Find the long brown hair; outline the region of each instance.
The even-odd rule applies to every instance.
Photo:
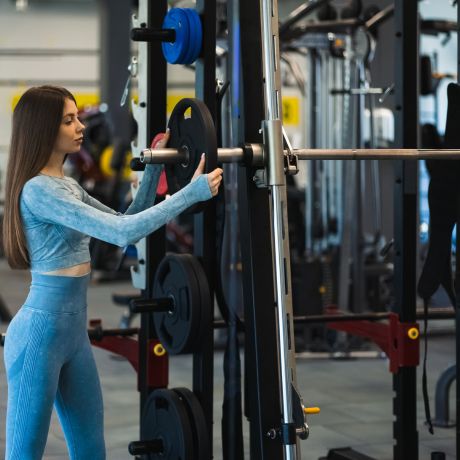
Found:
[[[30,264],[28,250],[20,213],[20,196],[25,183],[40,172],[48,162],[55,144],[62,120],[65,99],[75,100],[74,96],[65,88],[47,85],[28,89],[22,96],[14,109],[12,131],[5,187],[5,200],[3,226],[3,244],[6,257],[11,268],[22,269],[29,268]]]

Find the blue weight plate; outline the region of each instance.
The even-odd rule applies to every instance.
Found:
[[[201,49],[203,45],[203,28],[201,23],[201,19],[197,12],[193,9],[193,14],[191,15],[192,19],[195,24],[192,30],[193,30],[194,38],[190,40],[195,46],[192,57],[192,62],[194,62],[200,57]]]
[[[174,29],[176,33],[176,40],[172,43],[166,42],[162,43],[162,48],[165,59],[172,64],[182,63],[187,52],[190,40],[190,31],[189,22],[187,18],[187,12],[186,14],[182,8],[173,8],[167,14],[163,22],[163,29]]]
[[[197,60],[201,51],[202,43],[202,27],[201,20],[197,12],[193,9],[185,9],[188,20],[190,29],[190,36],[188,53],[184,59],[184,64],[191,64]]]
[[[188,40],[183,59],[182,58],[181,64],[189,64],[194,61],[189,61],[193,56],[194,47],[193,42],[195,34],[193,28],[195,27],[190,11],[193,11],[189,8],[183,8],[184,15],[184,19],[186,19],[188,23],[189,29],[189,40]]]

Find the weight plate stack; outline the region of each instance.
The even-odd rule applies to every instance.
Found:
[[[199,335],[200,339],[203,338],[206,331],[212,329],[213,311],[209,287],[206,275],[202,266],[198,259],[193,256],[186,259],[186,261],[190,266],[194,276],[195,276],[200,293],[201,307],[201,318],[199,328]]]
[[[173,391],[178,395],[184,406],[188,414],[192,430],[193,446],[193,458],[198,459],[211,459],[209,437],[204,414],[201,404],[193,392],[186,388],[174,388]]]
[[[186,56],[184,60],[184,64],[191,64],[197,60],[201,52],[202,46],[202,31],[201,20],[197,12],[193,9],[185,9],[187,13],[187,17],[189,22],[190,38],[189,51]]]
[[[194,445],[192,429],[188,412],[183,402],[176,392],[166,389],[160,389],[153,391],[146,402],[142,417],[142,439],[148,441],[160,440],[163,447],[156,452],[149,453],[142,457],[146,460],[197,460],[194,456]]]
[[[200,348],[204,327],[210,327],[211,310],[206,277],[199,262],[190,254],[168,254],[161,262],[155,275],[153,290],[153,298],[162,298],[169,297],[173,299],[174,306],[170,311],[153,313],[153,319],[158,337],[165,349],[171,354],[182,354],[194,352]],[[207,292],[207,298],[201,295]]]

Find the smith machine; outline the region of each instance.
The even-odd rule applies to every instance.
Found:
[[[214,349],[213,328],[226,327],[228,332],[222,436],[222,451],[224,460],[243,460],[240,366],[236,331],[245,330],[245,413],[250,425],[250,459],[288,460],[301,459],[300,440],[309,437],[306,416],[319,410],[305,407],[297,390],[294,348],[294,322],[333,322],[335,328],[371,337],[387,354],[393,376],[394,460],[418,460],[416,370],[419,360],[419,347],[416,302],[416,240],[417,159],[459,159],[460,150],[417,150],[418,124],[418,1],[395,1],[396,72],[395,79],[396,140],[401,149],[293,150],[283,134],[277,1],[228,2],[228,33],[232,95],[233,148],[222,148],[218,143],[219,102],[223,99],[216,83],[216,4],[214,0],[197,0],[196,10],[174,9],[167,12],[167,0],[140,0],[138,13],[133,20],[132,39],[141,42],[130,66],[131,76],[138,79],[138,103],[132,102],[132,110],[138,126],[138,137],[132,148],[134,159],[131,166],[140,174],[147,163],[164,163],[170,193],[189,183],[202,152],[206,152],[206,170],[213,170],[219,162],[238,164],[238,198],[243,278],[244,322],[224,302],[216,255],[220,228],[217,222],[222,212],[222,196],[189,211],[194,213],[194,254],[165,254],[165,232],[162,228],[137,244],[138,264],[132,271],[133,285],[143,293],[140,299],[131,300],[130,311],[141,314],[141,328],[104,330],[99,320],[90,321],[89,334],[93,345],[125,356],[137,371],[140,396],[140,440],[130,443],[129,452],[140,459],[204,460],[213,458],[213,367]],[[392,159],[395,165],[395,302],[392,313],[293,318],[286,195],[286,174],[296,174],[298,161],[313,159]],[[163,131],[166,118],[166,60],[171,63],[195,65],[195,99],[184,99],[175,106],[169,121],[171,136],[168,148],[159,150],[145,149],[156,133]],[[168,388],[168,352],[193,354],[193,388]],[[457,357],[460,351],[460,251],[457,251],[455,315],[429,312],[424,315],[439,318],[456,316]],[[450,92],[457,93],[450,131],[454,133],[449,147],[460,145],[457,134],[460,117],[460,86]],[[370,459],[355,451],[334,449],[327,457],[339,460]],[[214,297],[218,302],[225,320],[214,320]],[[460,413],[460,378],[456,367],[457,395],[456,413]],[[459,459],[460,427],[456,427],[457,455]],[[389,325],[368,323],[388,317]],[[460,242],[460,224],[456,239]]]
[[[132,270],[133,285],[142,290],[142,299],[131,302],[131,311],[141,313],[141,330],[105,331],[95,323],[90,331],[94,344],[127,356],[137,370],[141,404],[140,440],[130,444],[130,453],[146,459],[166,458],[203,460],[212,458],[213,394],[213,327],[225,327],[230,331],[245,330],[245,414],[250,423],[250,459],[301,459],[299,440],[309,437],[306,414],[316,412],[316,408],[305,408],[296,387],[293,323],[286,195],[286,174],[296,174],[298,161],[313,159],[393,159],[395,166],[395,281],[396,299],[391,318],[391,325],[384,330],[382,340],[389,356],[394,385],[394,458],[398,460],[418,459],[418,435],[416,425],[416,370],[419,348],[415,298],[417,164],[415,160],[432,158],[452,159],[460,157],[460,150],[417,150],[418,102],[417,77],[418,35],[417,0],[395,2],[396,43],[395,107],[397,150],[293,150],[283,134],[277,1],[228,2],[228,33],[232,95],[233,148],[221,148],[215,126],[219,113],[218,101],[222,99],[216,84],[216,4],[214,0],[197,0],[196,10],[174,9],[167,12],[167,1],[140,0],[138,14],[134,19],[132,39],[139,42],[138,54],[131,63],[132,76],[138,79],[139,103],[131,103],[139,134],[133,149],[133,169],[141,171],[146,163],[164,163],[171,193],[190,181],[202,151],[206,153],[208,171],[221,163],[238,163],[238,203],[240,223],[244,305],[244,324],[228,311],[224,321],[215,321],[213,314],[214,297],[220,298],[216,253],[216,220],[219,197],[202,207],[194,209],[194,255],[165,255],[165,234],[163,228],[137,244],[138,266]],[[195,63],[195,98],[179,101],[170,118],[171,139],[168,148],[157,150],[145,149],[155,134],[164,130],[166,115],[166,63],[164,57],[171,63],[186,64]],[[233,353],[233,367],[225,377],[234,385],[229,393],[228,414],[224,408],[223,459],[243,459],[241,419],[241,396],[237,345],[230,341],[227,350]],[[193,357],[193,388],[168,389],[168,361],[163,349],[170,353],[191,353]],[[335,458],[365,458],[346,454],[337,452]],[[136,332],[138,341],[125,337]]]

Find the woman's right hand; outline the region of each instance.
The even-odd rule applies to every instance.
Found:
[[[207,178],[209,187],[212,194],[212,196],[216,196],[222,179],[223,170],[221,168],[217,168],[207,174]],[[204,174],[205,162],[205,154],[203,153],[201,157],[200,162],[191,180],[193,182],[199,175]]]

